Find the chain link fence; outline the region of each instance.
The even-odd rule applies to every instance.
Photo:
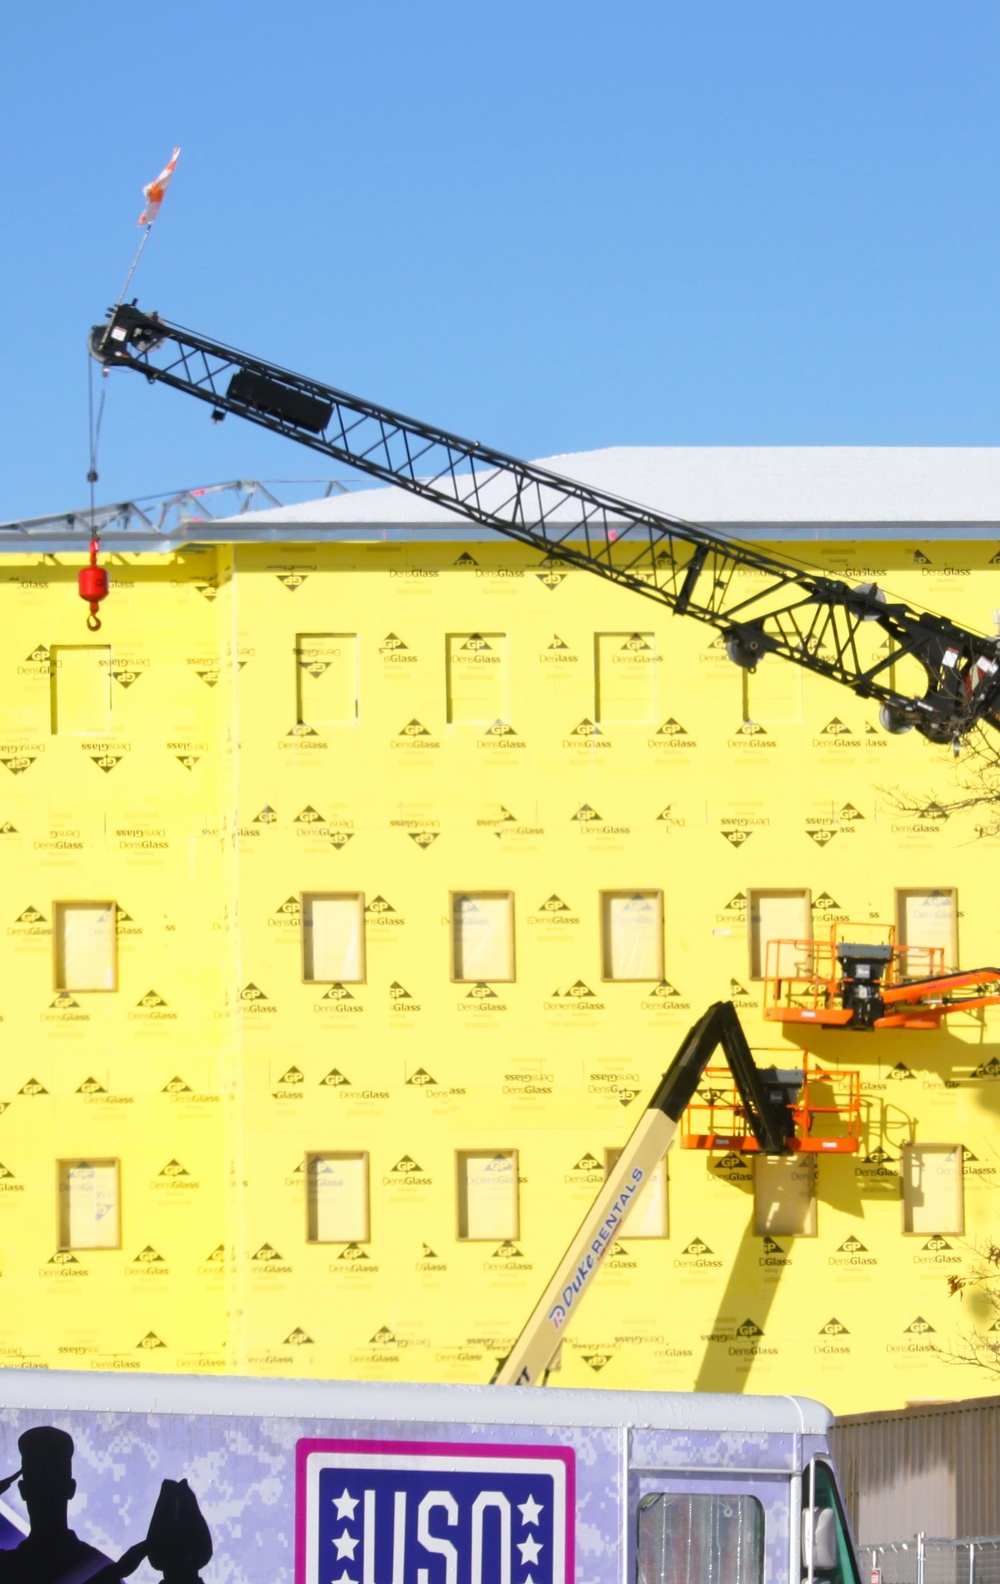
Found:
[[[919,1535],[910,1542],[887,1542],[860,1546],[860,1561],[880,1576],[870,1584],[1000,1584],[1000,1536],[975,1537],[959,1540],[934,1538]]]

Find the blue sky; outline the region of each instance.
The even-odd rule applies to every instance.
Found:
[[[992,0],[465,0],[370,4],[189,0],[144,10],[112,0],[0,7],[0,101],[4,126],[0,295],[5,395],[0,443],[0,520],[70,508],[87,501],[86,331],[116,296],[137,240],[141,190],[180,142],[182,162],[134,285],[142,306],[245,349],[525,457],[617,444],[994,444],[997,437],[998,226],[1000,9]],[[229,478],[323,476],[323,460],[233,420],[213,427],[202,405],[120,374],[110,379],[97,498],[109,501]]]

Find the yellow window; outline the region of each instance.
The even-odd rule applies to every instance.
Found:
[[[331,983],[364,982],[366,976],[364,922],[364,895],[360,893],[306,893],[301,896],[301,915],[303,979],[307,982]]]
[[[458,1237],[463,1240],[513,1240],[519,1236],[518,1155],[517,1150],[468,1150],[457,1152]]]
[[[307,1241],[315,1243],[360,1243],[369,1241],[369,1158],[367,1152],[324,1152],[309,1152],[306,1157]]]
[[[113,902],[74,901],[54,903],[55,989],[72,991],[114,991],[117,987],[117,905]]]

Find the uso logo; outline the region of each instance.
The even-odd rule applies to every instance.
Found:
[[[486,1447],[482,1444],[327,1440],[300,1440],[297,1445],[296,1543],[296,1584],[573,1584],[574,1453],[568,1449],[522,1445]]]

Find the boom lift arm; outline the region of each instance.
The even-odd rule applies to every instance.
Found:
[[[545,557],[595,574],[720,630],[731,661],[751,671],[766,654],[780,656],[878,702],[885,729],[899,733],[915,727],[931,741],[955,743],[981,721],[1000,730],[1000,641],[971,633],[948,619],[893,601],[873,584],[851,585],[802,565],[786,562],[699,526],[583,484],[262,361],[124,304],[90,334],[91,353],[107,368],[128,368],[208,402],[216,420],[231,412],[532,547]],[[926,674],[926,692],[920,697],[896,687],[894,667],[911,657]],[[882,629],[886,642],[875,653],[869,622]]]
[[[756,1064],[732,1002],[715,1002],[692,1027],[625,1146],[614,1169],[596,1197],[512,1349],[493,1378],[496,1384],[531,1385],[545,1374],[559,1348],[567,1322],[576,1310],[645,1184],[674,1141],[680,1120],[717,1048],[721,1044],[737,1087],[745,1116],[760,1150],[773,1155],[788,1153],[786,1097],[782,1094],[771,1094]]]

